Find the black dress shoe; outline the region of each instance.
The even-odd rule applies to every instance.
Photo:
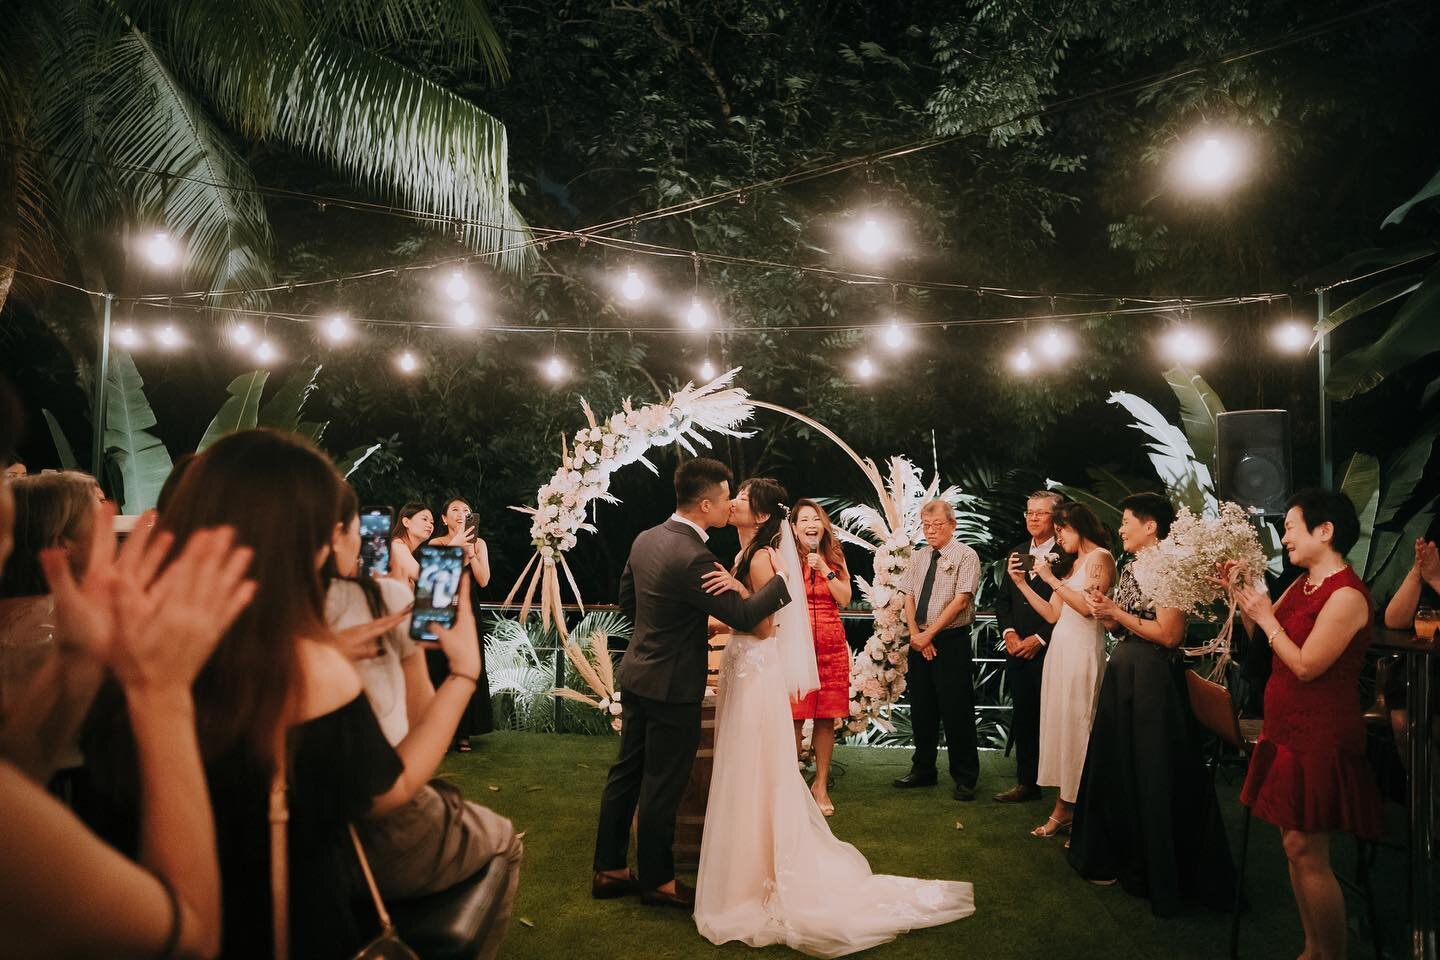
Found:
[[[612,899],[630,895],[639,892],[639,885],[637,876],[633,871],[629,871],[625,877],[617,877],[609,876],[597,871],[592,878],[592,899]]]
[[[648,906],[659,906],[693,910],[695,902],[695,890],[682,882],[678,881],[674,884],[676,888],[674,894],[655,889],[645,891],[641,893],[641,904]]]
[[[902,789],[933,786],[937,784],[937,778],[935,774],[924,775],[913,771],[892,781],[892,786]]]
[[[1014,803],[1027,802],[1039,799],[1042,794],[1039,786],[1018,784],[1009,790],[995,795],[993,799],[997,802],[1004,803]]]
[[[953,791],[953,798],[957,801],[972,801],[976,798],[974,789],[960,784],[956,784]]]

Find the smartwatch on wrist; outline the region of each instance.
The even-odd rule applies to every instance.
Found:
[[[826,576],[826,581],[832,581],[838,579],[838,574],[832,570]]]

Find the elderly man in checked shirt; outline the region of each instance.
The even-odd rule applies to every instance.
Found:
[[[954,782],[954,799],[973,801],[979,770],[973,695],[971,626],[974,616],[974,599],[982,569],[975,550],[955,539],[956,519],[951,505],[935,499],[920,510],[926,545],[913,553],[900,583],[906,605],[906,620],[911,638],[907,682],[915,747],[910,773],[893,781],[897,789],[936,785],[939,730],[944,725],[950,774]]]

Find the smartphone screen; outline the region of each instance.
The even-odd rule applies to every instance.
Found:
[[[1023,554],[1017,554],[1020,562],[1021,569],[1025,571],[1031,571],[1034,567],[1035,557],[1033,554],[1025,553]]]
[[[364,507],[360,513],[360,572],[362,576],[383,576],[388,574],[390,557],[389,536],[393,521],[393,510],[387,506]]]
[[[437,641],[436,627],[450,627],[454,625],[458,611],[460,582],[463,568],[463,549],[458,546],[438,546],[426,544],[420,547],[417,554],[420,570],[415,589],[415,597],[409,634],[414,640]]]

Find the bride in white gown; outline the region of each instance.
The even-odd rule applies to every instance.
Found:
[[[971,883],[875,875],[857,848],[834,837],[797,768],[789,697],[819,687],[812,641],[805,605],[792,601],[753,635],[733,634],[726,647],[720,678],[713,773],[700,858],[694,916],[700,933],[716,944],[736,939],[757,947],[780,943],[815,957],[838,957],[884,943],[911,929],[949,923],[975,912]],[[799,555],[785,513],[783,488],[769,479],[753,479],[742,485],[732,507],[732,521],[741,534],[742,548],[736,571],[740,580],[730,579],[722,589],[758,589],[781,569],[790,583],[802,583]]]

